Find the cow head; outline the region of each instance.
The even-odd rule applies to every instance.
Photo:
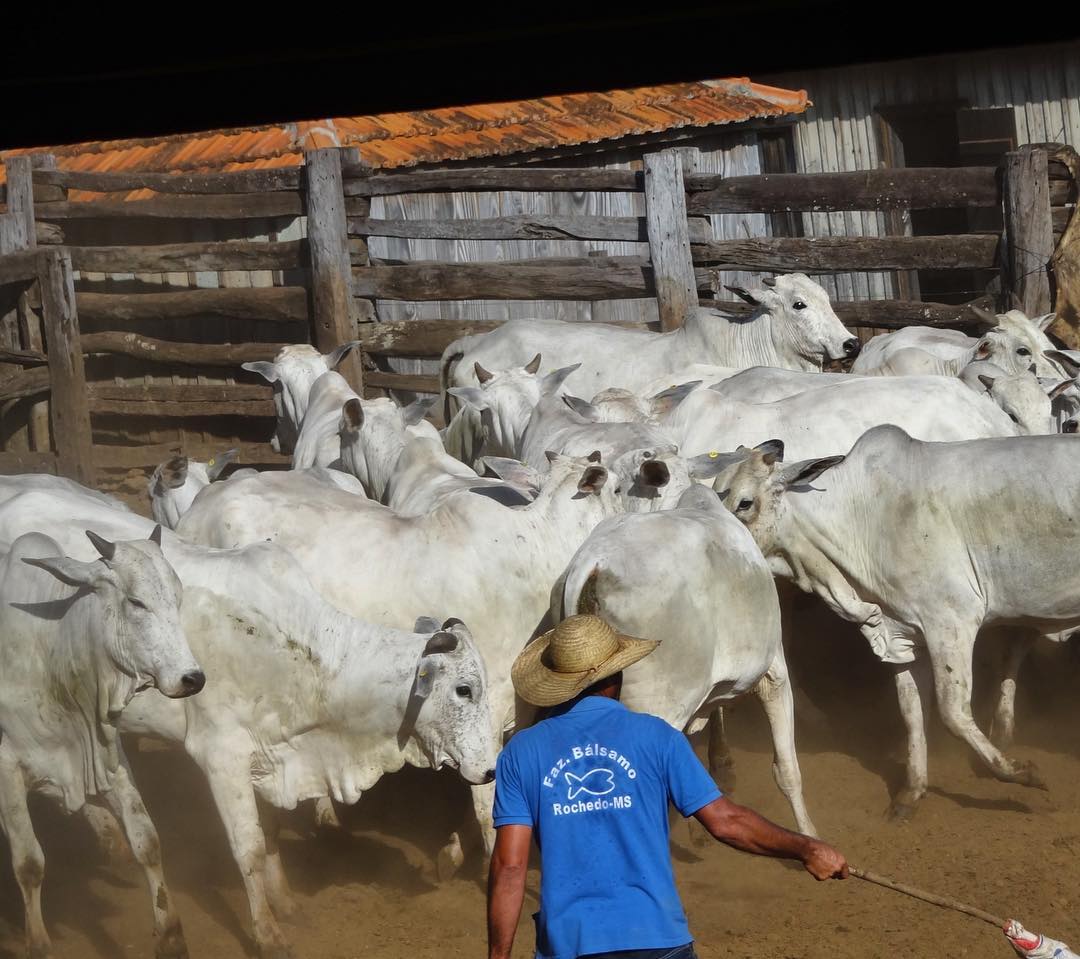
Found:
[[[794,273],[763,279],[761,288],[749,292],[736,286],[727,288],[758,308],[754,316],[769,317],[774,344],[779,355],[797,357],[806,364],[806,368],[820,369],[824,361],[852,359],[860,352],[860,341],[845,328],[835,313],[825,290],[805,274]]]
[[[492,372],[475,363],[479,387],[454,387],[447,391],[462,402],[464,409],[472,411],[471,415],[479,416],[483,438],[484,453],[496,456],[515,456],[519,454],[521,441],[533,410],[542,397],[558,393],[568,376],[578,368],[578,364],[557,370],[543,376],[538,374],[542,354],[537,354],[527,366]]]
[[[822,473],[843,461],[843,455],[785,464],[783,460],[783,442],[771,439],[752,449],[741,447],[734,453],[724,454],[725,466],[717,475],[713,485],[723,504],[749,529],[762,552],[767,556],[778,545],[777,530],[781,516],[783,495],[790,490],[806,489]]]
[[[619,388],[606,389],[595,395],[588,406],[588,412],[572,402],[572,398],[566,398],[581,413],[598,422],[622,422],[655,423],[674,408],[701,384],[701,379],[671,387],[651,397],[641,397],[630,391]]]
[[[992,363],[1009,374],[1020,374],[1028,372],[1035,372],[1039,365],[1036,361],[1035,354],[1030,345],[1004,328],[995,328],[986,332],[977,342],[973,350],[972,357],[973,362],[984,361]]]
[[[273,361],[254,361],[241,364],[241,368],[259,375],[272,385],[277,422],[270,444],[277,453],[292,454],[307,407],[311,388],[319,376],[334,369],[354,347],[359,346],[359,341],[352,341],[326,354],[322,354],[314,347],[308,344],[289,345],[282,348]]]
[[[480,784],[492,781],[499,745],[489,703],[486,672],[482,658],[468,629],[459,619],[448,619],[440,628],[435,621],[424,617],[416,623],[417,631],[427,635],[415,671],[412,696],[420,708],[412,710],[412,735],[434,768],[448,766],[455,769],[469,783]]]
[[[111,665],[134,681],[136,690],[153,686],[171,699],[197,694],[205,685],[205,677],[190,649],[180,622],[181,583],[160,549],[162,528],[158,525],[148,540],[109,542],[91,531],[86,533],[100,554],[101,559],[87,564],[64,556],[39,558],[23,557],[23,562],[46,571],[65,584],[95,593],[99,597],[103,620],[99,638]]]
[[[1058,432],[1052,409],[1054,400],[1073,388],[1074,381],[1068,379],[1045,387],[1030,373],[1011,375],[999,371],[977,373],[977,380],[988,396],[1015,423],[1019,435],[1037,435]]]
[[[1054,313],[1031,320],[1022,310],[1014,309],[998,314],[972,306],[972,311],[982,324],[995,332],[1000,331],[1012,337],[1012,342],[1025,348],[1027,362],[1023,364],[1022,369],[1027,369],[1034,365],[1034,372],[1041,377],[1059,377],[1067,371],[1056,364],[1052,355],[1048,355],[1046,351],[1054,351],[1054,345],[1045,334],[1044,330],[1054,318]],[[990,359],[1010,372],[1021,372],[1012,363],[1004,365],[999,357],[976,357]]]
[[[152,515],[156,522],[170,529],[175,529],[180,517],[185,513],[200,490],[215,480],[230,462],[237,457],[240,450],[233,448],[215,456],[205,463],[189,460],[186,456],[178,455],[159,465],[154,471],[148,483]]]

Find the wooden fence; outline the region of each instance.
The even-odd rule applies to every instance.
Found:
[[[1013,295],[1032,315],[1051,309],[1047,262],[1076,200],[1076,185],[1042,148],[1007,155],[1001,168],[897,169],[837,174],[791,174],[728,178],[683,172],[678,149],[646,154],[639,170],[531,166],[380,173],[364,168],[351,150],[314,150],[300,168],[198,175],[96,174],[56,170],[48,157],[7,161],[6,212],[0,219],[0,471],[53,470],[90,482],[96,472],[151,468],[181,444],[190,455],[205,459],[224,445],[239,445],[244,464],[285,464],[267,445],[273,414],[270,387],[238,369],[243,361],[272,358],[284,343],[309,341],[325,352],[358,336],[364,348],[342,370],[357,389],[435,392],[438,378],[430,372],[394,372],[389,359],[435,360],[458,335],[492,328],[496,323],[429,320],[379,322],[378,301],[656,299],[659,330],[676,329],[690,305],[716,303],[718,273],[731,270],[822,274],[852,270],[995,269],[1002,281],[977,302],[1003,309]],[[1004,210],[1006,235],[713,239],[707,216],[715,213],[915,209],[996,206]],[[642,195],[644,216],[509,216],[484,219],[396,220],[371,217],[371,198],[412,192],[505,191],[617,191]],[[380,260],[369,255],[368,239],[373,236],[454,239],[579,239],[646,243],[647,255],[569,257],[470,263]],[[834,304],[846,325],[869,330],[920,324],[962,327],[973,319],[966,305],[885,300]],[[174,241],[176,225],[227,225],[230,239]],[[147,425],[183,424],[179,440],[155,443]],[[254,238],[250,224],[271,221],[298,225]],[[95,241],[91,224],[114,228],[110,243]],[[69,199],[71,189],[103,194],[93,201]],[[188,280],[220,277],[208,288]],[[151,192],[145,200],[125,196],[135,190]],[[128,367],[102,366],[108,357]]]

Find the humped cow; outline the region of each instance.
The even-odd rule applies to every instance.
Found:
[[[747,531],[727,512],[713,491],[697,485],[685,492],[674,509],[653,513],[610,517],[597,526],[570,561],[562,588],[554,594],[560,616],[594,612],[628,635],[663,638],[655,653],[626,670],[620,700],[630,708],[656,715],[681,730],[716,707],[751,692],[759,696],[769,721],[775,749],[774,770],[777,783],[790,802],[799,830],[817,835],[803,800],[801,776],[795,750],[793,701],[781,639],[780,610],[771,570]]]
[[[180,617],[181,583],[160,550],[161,526],[156,526],[147,540],[112,542],[88,530],[87,562],[71,558],[54,539],[34,531],[17,536],[0,561],[0,800],[0,824],[10,843],[15,875],[24,900],[27,949],[31,958],[52,955],[40,908],[45,860],[27,806],[28,792],[41,792],[72,814],[89,802],[105,802],[121,824],[150,889],[158,958],[188,955],[180,923],[164,880],[158,836],[130,774],[118,734],[118,721],[133,700],[142,689],[155,688],[168,697],[188,697],[202,690],[206,679],[186,640]]]
[[[762,289],[742,293],[755,307],[749,317],[705,308],[690,309],[680,330],[661,334],[594,323],[574,323],[550,320],[517,320],[508,322],[488,333],[464,337],[450,344],[442,355],[440,376],[444,394],[447,388],[475,385],[475,363],[489,370],[508,369],[541,352],[548,370],[579,362],[580,366],[567,381],[567,388],[576,395],[591,397],[604,388],[617,387],[637,391],[661,375],[700,361],[740,368],[763,365],[819,371],[825,361],[854,357],[859,352],[859,342],[839,321],[823,288],[802,273],[763,279]]]
[[[884,425],[866,432],[848,454],[784,464],[782,447],[775,442],[739,452],[714,483],[726,506],[748,527],[775,574],[820,597],[832,611],[858,626],[878,658],[893,665],[900,706],[909,733],[907,784],[891,805],[895,815],[909,816],[928,787],[923,709],[934,692],[945,727],[968,743],[999,780],[1042,786],[1033,764],[1014,761],[997,749],[975,724],[971,710],[973,645],[981,627],[999,624],[1049,634],[1080,624],[1080,591],[1073,572],[1080,541],[1080,493],[1073,478],[1080,472],[1080,445],[1070,436],[1031,436],[944,443],[921,442],[894,425]]]
[[[229,551],[193,546],[166,532],[162,539],[164,553],[184,584],[181,622],[211,669],[213,696],[202,711],[146,709],[123,719],[119,729],[181,742],[208,777],[248,894],[257,942],[264,956],[289,955],[271,905],[287,910],[288,892],[272,833],[264,838],[253,795],[289,808],[304,799],[322,796],[352,802],[381,775],[405,765],[455,767],[468,782],[488,782],[499,742],[493,731],[484,663],[460,621],[424,628],[425,636],[370,625],[341,613],[320,597],[288,551],[264,542]],[[85,523],[116,537],[138,535],[153,524],[92,491],[54,477],[41,477],[53,481],[10,496],[0,509],[0,540],[28,528],[46,529],[73,556],[89,552],[76,531]],[[310,496],[312,479],[305,473],[285,472],[290,485]],[[445,637],[420,657],[435,633],[450,630],[459,640],[453,648]],[[243,778],[234,762],[238,743],[248,744]],[[427,696],[409,695],[425,690],[417,675],[421,666],[433,680]],[[382,649],[377,670],[369,660],[374,648]],[[333,494],[356,503],[355,498],[328,485]],[[380,723],[371,723],[372,710],[381,711]],[[8,483],[17,478],[0,478],[0,494]],[[391,723],[393,733],[385,736],[382,722]]]

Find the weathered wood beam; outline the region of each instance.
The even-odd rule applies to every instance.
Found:
[[[39,271],[39,258],[42,254],[39,250],[23,250],[0,255],[0,285],[28,282],[36,279]]]
[[[689,237],[685,192],[681,161],[678,151],[670,149],[644,154],[646,216],[649,247],[661,329],[666,332],[682,327],[687,311],[696,305],[697,289]]]
[[[231,446],[239,449],[236,462],[245,465],[266,465],[287,466],[292,458],[274,452],[268,443],[237,443],[224,439],[205,442],[193,439],[184,443],[169,443],[140,446],[126,446],[99,444],[94,447],[95,464],[102,469],[126,469],[155,466],[181,452],[194,459],[205,461],[220,453],[226,447]]]
[[[85,353],[107,353],[124,355],[155,362],[213,366],[233,367],[250,360],[272,360],[285,344],[260,342],[228,344],[210,344],[174,342],[142,336],[135,333],[101,332],[82,335],[82,348]]]
[[[271,391],[268,387],[242,384],[198,385],[134,385],[91,384],[88,388],[91,413],[168,418],[231,416],[248,416],[273,418],[276,414]]]
[[[139,321],[166,320],[208,314],[231,318],[261,321],[306,323],[308,319],[307,292],[301,287],[242,288],[232,288],[184,290],[167,293],[102,293],[80,292],[75,295],[80,313],[85,319]]]
[[[148,189],[168,194],[238,194],[289,191],[298,191],[300,183],[300,172],[298,168],[280,168],[275,169],[202,174],[185,174],[137,172],[129,173],[98,173],[63,170],[34,170],[33,184],[58,186],[82,191],[105,193]]]
[[[73,266],[81,271],[100,272],[171,272],[277,270],[295,269],[307,266],[307,243],[303,240],[284,242],[237,241],[169,244],[150,246],[91,246],[71,248]]]
[[[350,217],[348,221],[349,234],[355,236],[379,236],[404,238],[461,239],[528,239],[599,240],[638,242],[649,241],[645,217],[609,217],[541,215],[528,215],[478,219],[417,220],[383,220],[366,217]],[[712,237],[706,221],[694,219],[689,222],[690,239],[695,242],[704,242]]]
[[[0,453],[0,475],[16,475],[26,473],[57,473],[57,455],[47,452],[21,452],[8,451]]]
[[[439,377],[434,375],[406,374],[367,370],[365,374],[365,384],[369,387],[435,394],[439,393]]]
[[[1053,230],[1047,170],[1047,152],[1043,149],[1026,147],[1005,155],[1003,180],[1004,188],[1003,206],[1006,240],[1006,277],[1010,290],[1019,300],[1021,309],[1029,316],[1043,315],[1052,309],[1049,278],[1049,264],[1054,251]]]
[[[66,201],[36,204],[37,218],[47,221],[85,218],[108,219],[116,218],[215,219],[229,220],[300,215],[302,211],[300,195],[291,193],[253,193],[233,195],[164,195],[143,200],[116,200]]]
[[[615,192],[640,192],[643,188],[643,174],[635,171],[594,168],[481,168],[423,171],[393,174],[371,173],[369,168],[348,164],[343,168],[346,196],[362,195],[371,196],[423,192],[470,192],[505,191],[573,192],[588,191]]]

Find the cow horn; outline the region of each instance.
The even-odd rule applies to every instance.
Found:
[[[593,463],[599,463],[601,460],[601,450],[593,450],[587,457],[588,462]]]
[[[760,302],[751,294],[742,287],[727,285],[725,283],[725,289],[733,293],[741,299],[752,305],[759,306]]]
[[[999,323],[996,315],[976,305],[971,304],[970,308],[975,315],[984,323],[992,327],[996,327]]]
[[[525,372],[532,374],[536,374],[540,368],[542,356],[542,353],[537,353],[533,359],[525,366]]]
[[[148,539],[160,547],[162,539],[162,525],[157,524]]]
[[[770,288],[775,288],[776,284],[776,277],[764,277],[760,280],[764,286]]]
[[[115,554],[116,544],[107,540],[90,530],[85,530],[86,534],[94,546],[102,557],[107,560],[112,560]]]
[[[493,374],[482,367],[479,362],[474,362],[474,370],[479,383],[483,384],[489,381],[493,378]]]

